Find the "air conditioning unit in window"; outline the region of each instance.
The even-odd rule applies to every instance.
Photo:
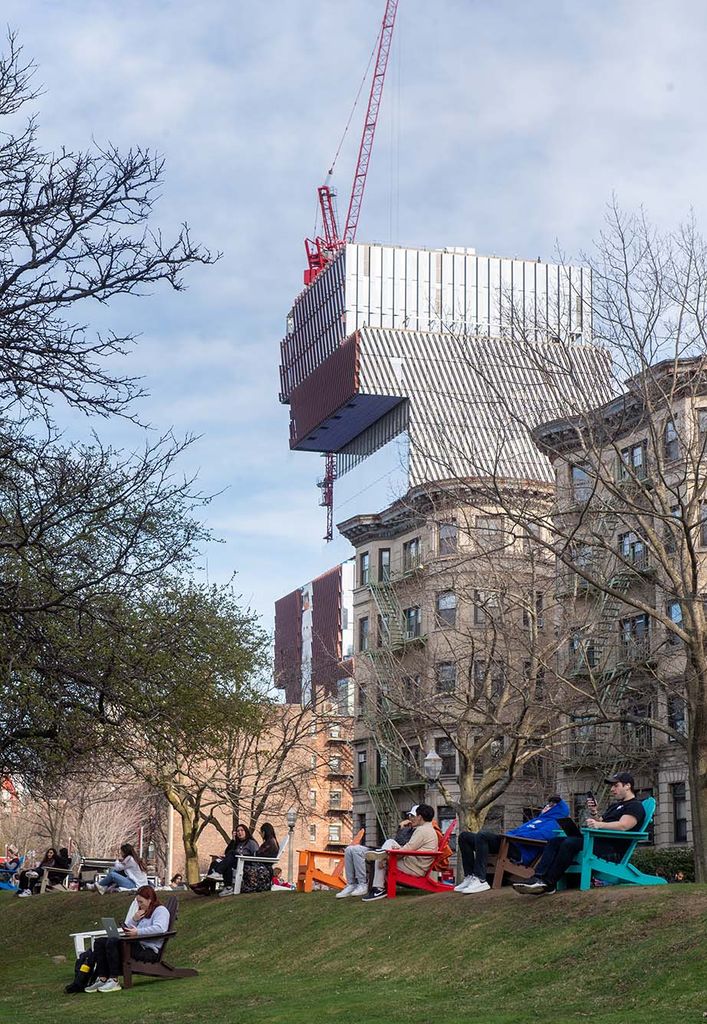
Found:
[[[413,629],[414,630],[406,630],[404,634],[404,639],[407,641],[415,639],[419,636],[419,632]]]

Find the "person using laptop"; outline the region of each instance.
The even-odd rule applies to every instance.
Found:
[[[645,817],[643,803],[636,797],[634,778],[630,772],[620,771],[605,780],[609,785],[613,801],[602,816],[596,816],[597,802],[588,800],[588,807],[593,817],[589,817],[586,823],[589,828],[617,831],[634,831],[642,825]],[[555,893],[557,882],[582,848],[584,836],[563,835],[550,839],[538,863],[535,876],[525,882],[514,883],[513,888],[520,894],[542,895]],[[626,847],[626,841],[613,836],[605,840],[595,837],[594,848],[597,856],[609,860],[619,860]]]
[[[460,833],[458,842],[464,873],[462,882],[455,886],[455,891],[466,895],[488,891],[490,886],[487,880],[487,868],[489,853],[498,853],[501,843],[501,835],[492,830],[482,830],[477,832],[465,831]],[[517,837],[518,841],[513,843],[511,849],[511,856],[520,863],[529,863],[537,853],[537,848],[522,843],[522,837],[537,840],[547,840],[556,834],[558,819],[569,815],[569,806],[559,795],[555,794],[549,797],[546,804],[537,816],[514,829],[510,830],[507,834]]]
[[[159,961],[164,934],[169,931],[170,918],[168,909],[160,904],[158,896],[152,887],[145,885],[139,887],[125,919],[123,935],[131,940],[131,958],[152,964]],[[87,993],[121,991],[119,980],[122,965],[121,948],[124,937],[107,935],[96,938],[94,945],[94,951],[96,959],[96,980],[85,988]]]

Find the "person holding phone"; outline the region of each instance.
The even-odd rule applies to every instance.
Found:
[[[609,784],[613,801],[601,817],[597,815],[597,805],[593,794],[587,794],[587,804],[590,814],[586,823],[589,828],[617,831],[634,831],[642,825],[645,817],[643,803],[636,797],[634,778],[630,772],[621,771],[604,780]],[[542,895],[555,893],[557,882],[583,846],[584,836],[564,836],[550,839],[537,866],[535,876],[526,882],[514,883],[513,888],[520,894]],[[598,856],[608,860],[619,860],[626,848],[626,842],[617,837],[613,836],[604,840],[595,837],[594,850]]]
[[[123,928],[123,935],[131,939],[131,957],[142,962],[153,963],[159,961],[165,933],[169,932],[170,917],[167,908],[161,905],[154,889],[148,885],[138,887],[136,896],[127,913]],[[97,937],[93,945],[96,958],[96,980],[83,990],[88,993],[120,991],[122,987],[118,980],[122,966],[121,951],[122,939],[106,936]]]

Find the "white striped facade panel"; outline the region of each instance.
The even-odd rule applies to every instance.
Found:
[[[368,328],[360,333],[360,388],[362,393],[406,396],[409,400],[410,485],[444,477],[490,475],[551,480],[550,466],[531,441],[527,430],[543,421],[599,403],[608,397],[609,363],[605,353],[592,345],[545,343],[524,346],[508,339],[478,338],[457,335]]]

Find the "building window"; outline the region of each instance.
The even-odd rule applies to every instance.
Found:
[[[682,607],[680,601],[675,600],[668,603],[666,607],[666,613],[672,622],[679,628],[683,628],[683,618]],[[681,640],[679,636],[669,628],[666,628],[666,642],[671,645],[676,645],[680,644]]]
[[[457,552],[458,544],[458,528],[455,519],[439,524],[438,539],[438,550],[440,556],[448,556],[453,555]]]
[[[678,735],[687,736],[686,702],[683,697],[679,696],[670,696],[668,699],[668,724]],[[669,742],[677,742],[675,737],[669,736]]]
[[[436,611],[438,624],[445,626],[456,626],[457,600],[455,593],[451,591],[445,591],[438,594],[436,600]]]
[[[367,755],[365,750],[357,752],[357,785],[364,788],[367,784]]]
[[[698,439],[701,451],[704,450],[707,440],[707,409],[698,409],[697,412],[698,434]]]
[[[367,705],[367,690],[365,684],[361,683],[358,686],[358,697],[357,710],[358,716],[362,716],[365,713]]]
[[[453,662],[439,662],[436,667],[436,688],[437,692],[444,693],[454,692],[456,684],[456,664]]]
[[[341,727],[338,723],[334,723],[329,726],[328,734],[330,739],[341,739]]]
[[[403,771],[404,777],[406,781],[415,780],[419,779],[421,775],[420,767],[421,757],[421,749],[419,745],[414,745],[408,746],[404,745],[402,753]]]
[[[703,504],[701,507],[700,528],[700,545],[703,547],[707,547],[707,504]]]
[[[663,540],[666,553],[675,553],[677,549],[679,531],[682,527],[682,520],[680,506],[673,506],[670,510],[671,519],[664,522],[663,531],[664,531]]]
[[[645,480],[647,476],[647,442],[644,440],[621,450],[621,453],[618,466],[618,475],[620,480]]]
[[[421,609],[417,606],[411,606],[403,610],[404,630],[406,640],[410,640],[421,636]]]
[[[368,552],[360,553],[359,560],[359,586],[367,586],[370,581],[370,556]]]
[[[619,620],[621,643],[621,655],[624,660],[631,661],[638,661],[645,660],[650,652],[649,623],[649,617],[647,613],[625,618]]]
[[[497,550],[503,546],[504,537],[503,522],[503,517],[487,515],[477,516],[475,521],[477,544],[482,550],[491,551]]]
[[[316,789],[310,789],[308,794],[309,798],[309,803],[311,807],[316,807],[317,799],[317,793]]]
[[[402,691],[404,700],[409,703],[414,704],[420,701],[421,695],[420,674],[414,675],[404,675],[402,678]]]
[[[544,625],[544,614],[543,616],[544,603],[543,592],[536,591],[534,597],[532,592],[527,595],[527,603],[523,607],[523,626],[528,629],[531,624],[531,615],[530,608],[534,605],[535,622],[538,629],[542,629]]]
[[[342,760],[340,756],[331,756],[328,763],[329,765],[329,771],[337,774],[341,772],[341,762]]]
[[[569,640],[569,653],[575,671],[580,671],[587,668],[591,669],[597,666],[597,652],[593,638],[586,638],[576,632]]]
[[[317,837],[317,828],[315,824],[310,824],[308,827],[308,831],[309,841],[312,843],[316,843]]]
[[[337,844],[341,842],[341,825],[337,824],[330,824],[328,827],[328,842],[331,843],[337,843]]]
[[[391,576],[391,552],[390,548],[380,548],[378,554],[378,580],[381,582],[386,582],[390,580]]]
[[[337,789],[331,789],[330,792],[329,804],[332,809],[340,809],[342,801],[342,791]]]
[[[472,670],[472,677],[475,695],[479,695],[483,692],[487,675],[487,661],[476,656],[473,661]]]
[[[591,716],[583,715],[571,715],[570,719],[571,727],[571,756],[580,760],[596,755],[597,737],[597,726],[595,721]]]
[[[643,539],[636,535],[634,531],[630,531],[619,535],[619,551],[621,556],[625,561],[637,566],[644,566],[646,561],[646,551]]]
[[[492,831],[503,832],[504,826],[504,806],[496,804],[490,808],[484,823],[484,829]]]
[[[582,503],[586,503],[590,498],[592,491],[592,484],[589,476],[586,470],[580,466],[576,465],[571,465],[570,470],[571,492],[572,498],[575,502]]]
[[[314,770],[317,766],[317,754],[313,752],[310,756],[310,767]]]
[[[686,786],[685,782],[671,784],[671,789],[673,808],[673,842],[678,843],[687,843],[687,807]]]
[[[633,704],[627,708],[628,714],[637,719],[635,722],[623,721],[620,726],[622,745],[626,750],[634,752],[644,752],[652,749],[652,730],[647,721],[640,721],[648,718],[651,713],[651,705]]]
[[[389,646],[390,640],[389,618],[387,614],[379,614],[377,618],[378,631],[377,634],[377,646],[380,647]]]
[[[457,775],[457,752],[454,743],[447,737],[435,738],[435,750],[442,760],[441,775]]]
[[[663,435],[663,445],[664,457],[666,461],[672,461],[677,459],[680,454],[680,447],[678,434],[676,426],[673,420],[668,420],[665,425]]]
[[[419,567],[421,563],[420,544],[420,539],[418,536],[403,544],[403,572],[409,572]]]
[[[475,625],[482,625],[490,621],[493,621],[499,610],[499,601],[496,593],[486,591],[474,590],[474,611],[473,620]]]
[[[369,617],[364,617],[359,620],[359,652],[366,652],[369,648]]]

